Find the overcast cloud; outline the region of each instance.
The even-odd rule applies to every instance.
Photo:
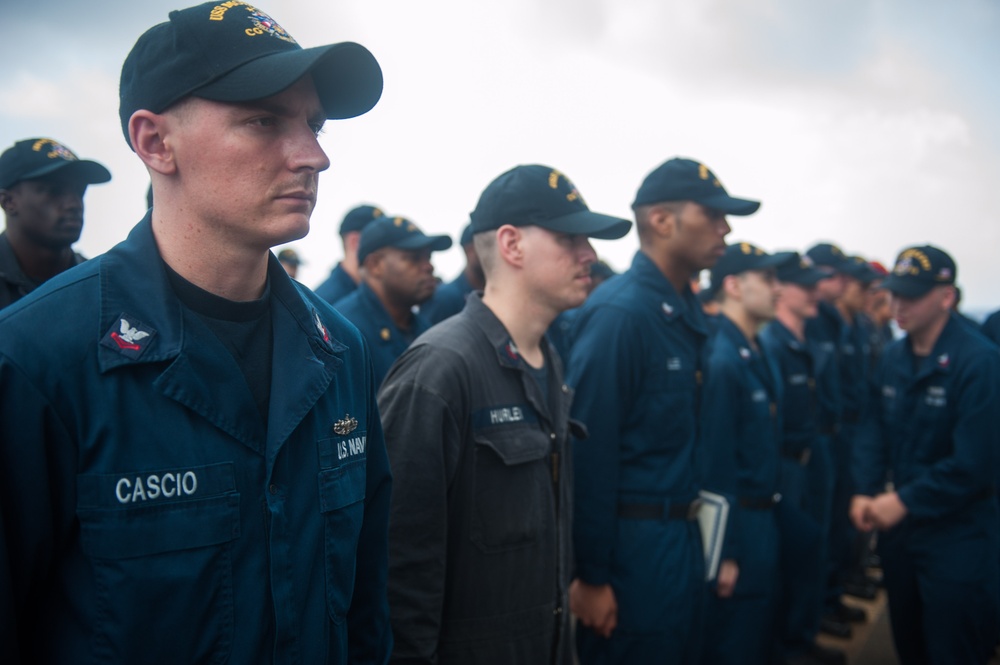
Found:
[[[329,123],[321,141],[334,165],[321,178],[320,200],[309,237],[291,244],[307,259],[301,280],[317,286],[341,254],[335,231],[345,210],[363,201],[409,217],[427,232],[458,234],[484,185],[515,163],[546,162],[571,176],[593,209],[627,217],[637,185],[647,172],[671,155],[693,156],[712,167],[732,194],[763,200],[759,214],[734,221],[732,240],[750,240],[770,250],[806,247],[819,240],[834,240],[846,250],[888,263],[903,245],[932,242],[955,255],[967,305],[978,310],[1000,307],[996,193],[1000,179],[1000,5],[989,0],[804,3],[793,0],[715,0],[697,3],[663,0],[517,0],[487,3],[386,0],[272,0],[265,9],[304,46],[348,40],[361,42],[377,56],[385,73],[385,91],[378,107],[362,118]],[[117,117],[117,82],[122,61],[138,35],[178,6],[176,2],[111,0],[89,6],[51,0],[16,4],[3,0],[7,12],[0,54],[6,77],[0,92],[0,149],[30,136],[50,136],[109,167],[115,179],[87,191],[87,224],[79,249],[96,255],[120,240],[143,214],[147,175],[122,138]],[[597,243],[598,252],[622,270],[637,247],[634,233],[621,241]],[[454,249],[434,256],[439,273],[449,279],[461,269],[460,252]]]

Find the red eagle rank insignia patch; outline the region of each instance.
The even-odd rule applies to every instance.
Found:
[[[156,331],[135,318],[123,312],[115,321],[101,340],[101,345],[111,349],[133,359],[138,359],[155,337]]]
[[[315,325],[323,340],[328,346],[331,344],[330,336],[328,331],[321,319],[317,310],[314,308],[312,312]]]

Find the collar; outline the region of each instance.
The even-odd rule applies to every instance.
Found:
[[[489,308],[482,301],[482,293],[474,292],[469,297],[465,308],[474,322],[482,331],[495,351],[499,366],[515,369],[527,370],[527,366],[509,333],[503,324]],[[554,363],[558,362],[556,354],[552,352],[547,336],[543,336],[540,342],[547,363]],[[561,366],[559,366],[559,373],[561,377]]]
[[[19,287],[20,294],[25,295],[39,286],[41,282],[35,282],[24,273],[10,243],[6,230],[0,233],[0,279]],[[72,267],[82,263],[87,259],[74,251],[73,255],[74,259]]]
[[[450,283],[455,286],[461,294],[465,295],[474,290],[466,275],[464,268],[463,271]]]
[[[683,293],[679,294],[671,283],[650,258],[640,250],[634,255],[630,270],[636,274],[639,282],[647,287],[655,300],[655,306],[660,314],[668,321],[681,319],[691,328],[702,335],[707,336],[708,326],[703,310],[689,286],[685,286]]]
[[[847,325],[836,306],[828,302],[822,301],[818,303],[818,319],[825,321],[827,325],[835,326],[837,330],[841,330]]]
[[[388,342],[395,337],[403,339],[404,333],[396,324],[379,298],[363,279],[357,286],[357,297],[361,306],[371,314],[371,322],[378,331],[378,341]],[[425,324],[425,319],[420,315],[411,311],[411,329],[405,333],[415,338],[425,331],[429,326]]]
[[[736,325],[733,321],[723,314],[719,316],[719,321],[717,329],[717,334],[726,338],[736,349],[741,359],[747,365],[761,354],[754,350],[746,336]]]
[[[772,335],[785,346],[794,351],[804,353],[808,351],[807,342],[800,341],[789,328],[782,323],[779,319],[775,318],[767,326],[766,330],[770,330]]]
[[[716,334],[726,340],[732,345],[739,357],[742,365],[748,368],[749,372],[757,377],[765,387],[772,399],[779,399],[782,390],[780,379],[781,374],[776,359],[772,354],[767,354],[758,340],[758,350],[753,349],[744,333],[725,315],[720,315]]]
[[[5,231],[0,234],[0,278],[9,283],[18,286],[21,292],[26,293],[35,288],[37,284],[28,278],[23,272],[13,250]]]
[[[151,217],[148,213],[133,229],[124,241],[99,258],[100,288],[100,329],[94,332],[99,336],[99,360],[101,371],[105,372],[124,364],[159,362],[176,358],[184,345],[183,307],[171,287],[152,232]],[[347,347],[331,338],[314,307],[309,307],[273,255],[269,259],[268,274],[271,285],[271,296],[285,306],[298,328],[309,337],[309,342],[316,352],[326,355],[343,351]]]
[[[522,358],[510,335],[502,323],[490,309],[483,303],[480,292],[472,292],[461,315],[469,317],[484,334],[495,351],[498,363],[501,367],[519,372],[521,383],[526,398],[543,420],[557,428],[563,427],[561,418],[553,419],[549,396],[543,395],[537,381],[529,373],[529,367]],[[586,428],[580,424],[570,420],[568,412],[572,392],[562,383],[564,374],[561,360],[550,344],[547,336],[543,335],[540,341],[550,379],[555,376],[561,385],[550,384],[549,389],[550,395],[569,391],[567,400],[563,400],[561,408],[566,410],[563,416],[569,428],[581,439],[587,436]]]
[[[330,278],[340,283],[346,287],[350,287],[352,290],[358,286],[344,268],[342,262],[339,262],[331,272]]]
[[[957,314],[951,313],[947,322],[935,343],[931,354],[921,360],[916,378],[921,378],[935,374],[946,374],[950,372],[954,360],[953,355],[953,350],[956,346],[955,339],[964,324],[957,320]],[[912,348],[907,335],[906,349],[911,358],[913,357]]]

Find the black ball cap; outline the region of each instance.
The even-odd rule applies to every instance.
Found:
[[[549,166],[537,165],[520,165],[504,173],[491,182],[482,193],[475,209],[470,215],[472,234],[496,229],[506,224],[517,226],[538,226],[555,232],[580,235],[601,239],[616,239],[626,235],[632,225],[629,221],[591,211],[575,186],[563,173]]]
[[[813,246],[805,253],[813,262],[815,266],[830,268],[837,272],[845,272],[850,265],[849,259],[839,246],[831,243],[823,242]]]
[[[797,252],[789,252],[792,258],[788,261],[778,266],[776,270],[777,279],[781,282],[795,284],[807,288],[813,287],[821,281],[830,275],[817,269],[810,257],[801,255]]]
[[[304,49],[272,18],[261,10],[240,0],[228,0],[224,2],[210,2],[170,12],[168,21],[150,28],[138,40],[125,60],[120,79],[120,121],[127,142],[129,118],[140,108],[159,114],[183,98],[194,96],[221,102],[247,102],[272,96],[286,89],[306,74],[311,74],[320,100],[330,120],[358,116],[370,110],[380,98],[383,84],[382,72],[373,55],[360,44],[346,42]]]
[[[384,212],[379,207],[366,204],[357,206],[349,211],[342,220],[339,232],[340,236],[345,236],[348,232],[360,231],[371,222],[383,216]]]
[[[388,247],[404,250],[411,250],[428,249],[432,251],[442,251],[451,247],[453,243],[452,239],[446,235],[427,236],[412,222],[405,217],[396,217],[381,217],[365,226],[361,232],[358,249],[358,262],[363,264],[366,257],[377,250]]]
[[[0,189],[6,189],[21,181],[55,176],[75,178],[86,184],[97,184],[107,182],[112,178],[107,168],[96,162],[88,160],[80,160],[69,148],[51,138],[32,138],[17,142],[0,155]]]
[[[921,298],[937,286],[954,285],[957,277],[957,267],[952,257],[940,248],[928,245],[907,248],[900,253],[890,274],[882,283],[882,287],[899,296],[912,299]]]
[[[724,253],[710,270],[710,289],[713,294],[718,292],[725,277],[731,275],[737,275],[744,272],[771,269],[776,269],[783,265],[796,260],[795,252],[782,252],[771,254],[748,242],[741,242],[728,245]]]
[[[742,216],[749,215],[757,211],[761,205],[759,201],[739,198],[729,195],[716,175],[706,166],[692,159],[677,157],[666,161],[647,175],[640,187],[633,203],[634,207],[666,202],[683,201],[692,201],[727,214]]]

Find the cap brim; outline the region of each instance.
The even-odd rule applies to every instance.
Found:
[[[399,241],[385,246],[408,250],[417,249],[429,249],[432,251],[441,251],[449,249],[453,243],[452,239],[446,235],[429,236],[425,235],[411,236]]]
[[[903,278],[895,275],[891,275],[882,282],[882,288],[889,290],[893,294],[907,298],[914,299],[922,297],[932,290],[936,284],[929,282],[921,282]]]
[[[774,265],[781,266],[795,261],[797,263],[799,258],[797,252],[791,251],[781,251],[779,252],[775,252],[772,256],[776,258],[778,262]]]
[[[18,181],[41,178],[52,175],[58,172],[60,176],[75,178],[87,184],[98,184],[107,182],[111,180],[111,175],[107,168],[96,162],[88,160],[65,161],[61,160],[29,172],[20,177]]]
[[[786,252],[781,252],[761,257],[747,270],[762,270],[776,268],[786,263],[794,257],[794,253]]]
[[[823,267],[832,269],[836,273],[846,273],[847,269],[851,267],[850,261],[845,258],[844,259],[822,260],[818,260],[814,257],[810,257],[813,261],[814,265],[818,267]]]
[[[812,268],[808,268],[799,271],[796,275],[783,279],[779,274],[778,279],[783,283],[789,283],[808,288],[813,287],[828,276],[827,274]]]
[[[621,238],[628,233],[632,225],[630,221],[586,210],[581,210],[576,212],[540,223],[536,222],[536,225],[556,232],[585,236],[598,239],[611,240]]]
[[[762,202],[732,197],[726,194],[719,194],[717,195],[698,199],[697,202],[727,214],[739,216],[745,216],[753,214],[760,208]]]
[[[844,274],[856,279],[865,284],[871,283],[880,277],[874,270],[866,266],[858,265],[852,265],[843,269]]]
[[[372,109],[381,97],[383,85],[382,71],[374,56],[363,46],[352,41],[312,48],[291,50],[266,55],[244,64],[211,83],[192,92],[194,96],[221,102],[243,102],[266,98],[281,92],[310,72],[318,95],[329,119],[343,119],[359,116]]]

